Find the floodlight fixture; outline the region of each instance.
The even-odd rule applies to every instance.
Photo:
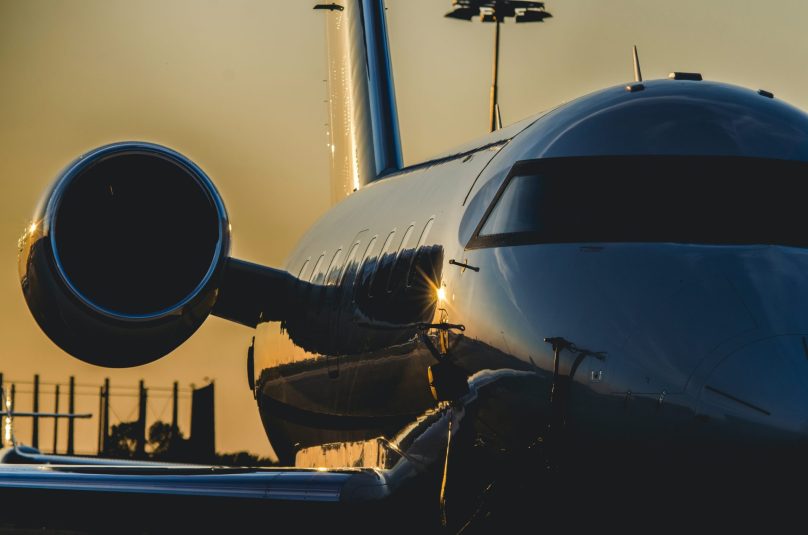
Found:
[[[498,99],[498,71],[500,40],[500,23],[511,17],[516,23],[531,22],[541,22],[553,16],[545,10],[544,2],[515,0],[452,0],[452,10],[445,15],[446,17],[469,21],[477,18],[482,22],[495,22],[494,54],[492,72],[492,83],[490,95],[489,120],[489,127],[492,132],[497,129]]]

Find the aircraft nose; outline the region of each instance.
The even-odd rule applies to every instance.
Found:
[[[701,395],[701,414],[710,418],[713,428],[721,428],[722,433],[740,440],[748,446],[761,445],[770,446],[782,443],[808,445],[808,335],[783,335],[762,339],[745,346],[725,357],[710,374],[704,384]]]

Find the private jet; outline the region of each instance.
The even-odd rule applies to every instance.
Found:
[[[210,314],[245,326],[246,375],[268,438],[283,468],[255,469],[122,462],[48,456],[21,446],[7,451],[0,467],[0,502],[7,513],[57,527],[147,526],[147,530],[258,524],[270,530],[282,517],[306,528],[398,531],[428,525],[454,531],[551,517],[615,527],[607,511],[635,514],[649,506],[674,517],[727,499],[783,497],[786,481],[804,482],[808,416],[808,115],[767,92],[706,80],[698,73],[674,72],[666,79],[643,80],[637,64],[635,80],[580,97],[421,163],[403,166],[383,0],[346,0],[316,6],[328,18],[331,188],[334,205],[301,239],[284,266],[266,267],[231,257],[228,214],[212,180],[192,160],[167,147],[140,141],[116,142],[87,152],[68,165],[45,194],[19,244],[19,277],[27,305],[43,332],[68,354],[97,366],[130,367],[160,359],[191,337]]]

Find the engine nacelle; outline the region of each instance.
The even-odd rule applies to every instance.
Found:
[[[221,198],[205,172],[187,158],[169,148],[142,142],[124,142],[100,147],[80,157],[64,170],[41,202],[32,223],[20,240],[19,272],[24,296],[36,321],[53,342],[72,355],[86,362],[111,367],[127,367],[151,362],[172,351],[196,331],[215,305],[230,246],[229,220]]]

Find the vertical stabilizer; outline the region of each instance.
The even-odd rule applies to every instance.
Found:
[[[329,148],[331,159],[332,202],[335,203],[367,184],[402,167],[402,162],[395,95],[390,58],[383,0],[343,0],[335,3],[315,5],[315,9],[323,10],[326,15],[326,24],[328,55]]]

